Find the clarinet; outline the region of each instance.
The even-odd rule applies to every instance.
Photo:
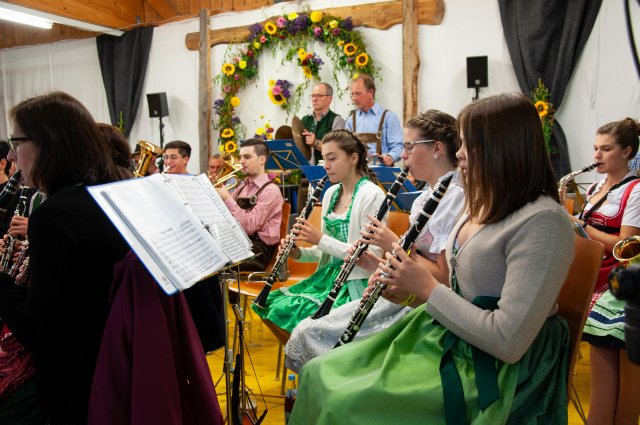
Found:
[[[13,278],[16,285],[21,285],[25,284],[28,278],[28,268],[29,260],[28,245],[28,241],[25,241],[25,244],[17,259],[12,265],[8,273]],[[24,265],[24,268],[22,272],[20,272],[20,268]]]
[[[17,187],[19,184],[21,177],[21,171],[17,170],[11,177],[8,181],[0,194],[0,221],[3,221],[5,216],[8,211],[8,208],[11,204],[17,192]]]
[[[442,198],[446,192],[453,176],[449,176],[440,182],[427,201],[412,227],[403,235],[399,242],[403,250],[409,253],[412,246],[418,236],[433,214]],[[354,312],[348,324],[346,329],[334,347],[335,348],[346,344],[352,341],[375,304],[379,298],[386,285],[378,281],[376,281],[372,290],[365,296],[361,300],[358,306]],[[386,273],[380,273],[383,278],[389,277]],[[392,251],[392,255],[397,258],[396,251]],[[390,263],[388,260],[385,265],[390,268]]]
[[[325,300],[315,313],[310,317],[313,319],[318,319],[328,314],[332,308],[336,299],[362,254],[368,249],[369,244],[364,242],[358,242],[354,251],[349,257],[347,261],[343,264],[337,277],[335,278],[332,289]],[[408,168],[404,168],[392,185],[386,195],[380,207],[375,214],[375,218],[379,221],[383,220],[389,210],[405,180],[409,172]]]
[[[19,197],[19,201],[14,212],[14,216],[24,216],[27,211],[30,197],[28,196],[30,190],[27,186],[23,186],[20,190]],[[16,240],[16,236],[10,235],[10,236],[7,242],[5,252],[0,259],[0,264],[2,267],[2,269],[8,271],[10,268],[12,258],[14,250],[14,244]]]
[[[259,308],[266,308],[265,304],[269,293],[278,276],[279,272],[286,262],[291,250],[293,249],[294,243],[291,237],[295,236],[292,230],[289,234],[290,237],[288,242],[281,251],[276,259],[271,271],[266,279],[266,283],[261,291],[254,301],[254,304]],[[320,181],[316,187],[309,200],[301,212],[299,216],[304,219],[308,219],[313,209],[314,204],[318,202],[329,176],[325,175]]]

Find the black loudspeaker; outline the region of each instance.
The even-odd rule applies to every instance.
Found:
[[[470,88],[484,87],[488,87],[488,65],[487,67],[488,60],[488,56],[480,56],[476,57],[466,57],[467,65],[467,87]]]
[[[158,117],[164,117],[169,116],[168,104],[166,94],[164,91],[159,93],[151,93],[146,95],[148,103],[149,111],[149,115],[151,118]]]

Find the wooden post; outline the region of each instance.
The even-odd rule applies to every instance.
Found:
[[[403,123],[418,114],[418,80],[420,64],[418,34],[418,0],[403,0],[403,61]]]
[[[209,23],[209,14],[208,10],[201,10],[200,15],[199,70],[199,102],[198,106],[199,114],[198,122],[199,136],[198,153],[199,151],[199,168],[200,172],[207,171],[208,167],[208,159],[210,155],[210,149],[209,144],[211,139],[210,135],[211,125],[211,106],[210,102],[211,86],[210,58]]]

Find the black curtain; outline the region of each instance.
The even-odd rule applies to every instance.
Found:
[[[99,58],[109,109],[112,126],[118,126],[122,115],[122,120],[124,124],[123,132],[127,138],[131,131],[139,105],[149,54],[153,33],[153,27],[139,27],[125,33],[119,37],[107,35],[101,35],[97,37],[97,46]]]
[[[551,100],[556,110],[560,108],[567,86],[580,54],[588,38],[599,11],[602,0],[498,0],[504,33],[520,88],[525,94],[529,94],[536,86],[540,77],[551,93]],[[570,171],[570,165],[566,137],[559,122],[555,120],[552,143],[556,151],[550,156],[558,179]]]

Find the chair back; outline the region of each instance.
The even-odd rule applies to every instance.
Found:
[[[570,339],[568,388],[571,388],[571,381],[585,322],[588,314],[588,310],[604,253],[604,246],[599,242],[584,238],[576,237],[575,242],[575,254],[567,276],[557,299],[558,307],[558,314],[567,321],[570,334]]]
[[[282,218],[280,227],[279,232],[280,230],[280,240],[286,238],[289,226],[289,222],[291,209],[291,204],[288,202],[284,202],[282,209]],[[277,256],[277,248],[265,269],[265,271],[271,271],[275,263]]]
[[[318,262],[298,262],[289,257],[287,260],[287,265],[289,273],[289,277],[288,281],[293,281],[291,284],[301,280],[305,279],[315,272]],[[308,219],[309,223],[320,230],[322,221],[322,209],[321,205],[315,205]],[[300,241],[296,243],[300,247],[309,247],[312,246],[308,242]]]
[[[392,231],[399,237],[403,235],[407,231],[409,227],[409,214],[405,212],[397,210],[389,211],[387,222],[387,227]]]

